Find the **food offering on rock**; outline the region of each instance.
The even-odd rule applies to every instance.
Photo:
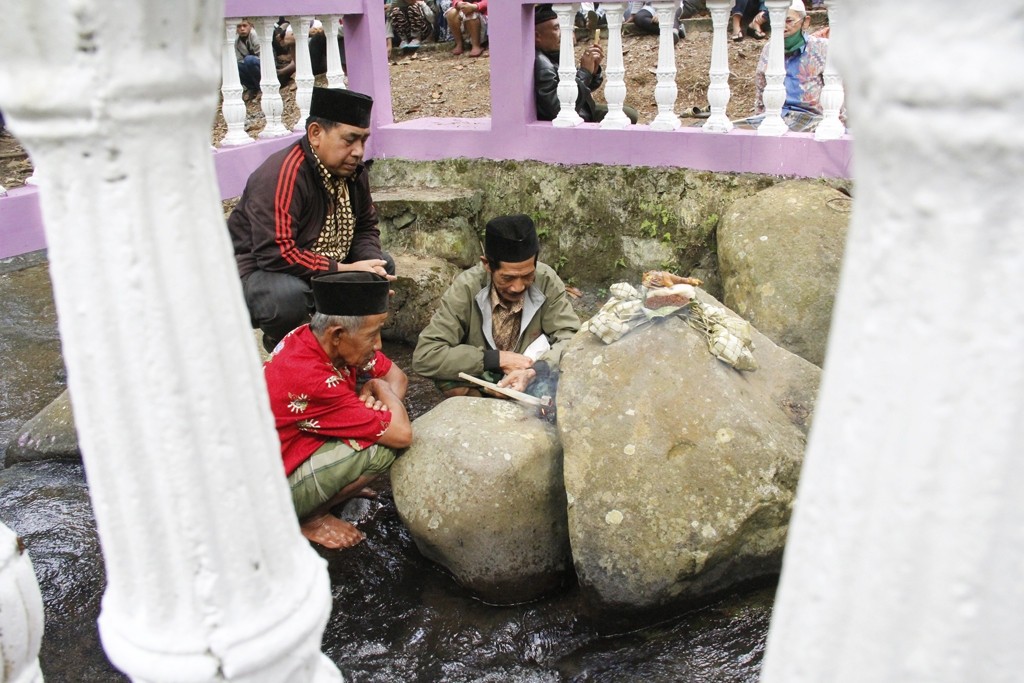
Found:
[[[696,297],[695,287],[700,286],[703,282],[696,278],[679,276],[665,271],[649,271],[643,274],[642,282],[645,292],[644,304],[646,308],[654,310],[666,307],[680,307],[685,306]]]
[[[751,327],[749,322],[729,313],[725,308],[697,302],[692,302],[687,319],[689,324],[706,338],[709,350],[714,356],[737,370],[752,371],[758,369],[758,364],[752,353],[754,347]]]
[[[592,332],[606,344],[611,344],[630,332],[650,322],[676,315],[683,318],[706,339],[710,353],[737,370],[753,371],[759,367],[753,356],[752,328],[749,323],[725,309],[696,301],[696,288],[702,284],[700,279],[680,276],[664,271],[649,271],[643,275],[641,292],[626,282],[615,283],[610,289],[611,297],[598,313],[584,324],[581,329]]]

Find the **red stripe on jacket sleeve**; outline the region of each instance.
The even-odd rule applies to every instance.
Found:
[[[298,173],[304,159],[304,152],[300,146],[296,146],[286,157],[279,174],[275,190],[274,212],[275,218],[275,241],[278,243],[282,259],[289,264],[300,265],[311,270],[325,270],[330,266],[327,258],[299,248],[294,244],[293,219],[289,211],[293,197]]]

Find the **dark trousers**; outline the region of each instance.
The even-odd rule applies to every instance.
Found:
[[[253,326],[262,329],[265,338],[275,343],[291,331],[309,321],[314,310],[312,290],[308,281],[302,278],[282,273],[256,270],[243,280],[243,290]],[[391,255],[385,252],[382,257],[386,261],[385,270],[391,275],[395,274],[395,264]]]
[[[635,26],[646,33],[653,34],[658,34],[660,31],[659,24],[653,22],[656,15],[652,15],[644,11],[633,14]],[[673,26],[674,29],[678,29],[680,25],[680,16],[678,12],[674,15]]]

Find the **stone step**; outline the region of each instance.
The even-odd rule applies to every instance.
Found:
[[[387,186],[373,189],[374,203],[378,213],[382,245],[393,254],[409,253],[442,259],[460,268],[467,268],[477,263],[482,252],[480,233],[482,229],[480,218],[483,196],[482,191],[447,187],[436,188],[424,187]]]

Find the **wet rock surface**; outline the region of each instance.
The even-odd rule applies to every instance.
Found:
[[[821,374],[816,366],[778,347],[755,330],[755,356],[761,368],[741,373],[709,354],[706,338],[676,316],[635,330],[608,346],[591,333],[576,335],[563,358],[557,405],[563,450],[570,538],[577,575],[587,598],[603,610],[639,612],[705,600],[750,580],[778,573],[805,444],[807,424]],[[714,302],[702,292],[702,301]]]
[[[7,449],[5,464],[7,466],[23,462],[42,461],[82,461],[72,414],[69,391],[65,390],[58,397],[24,425],[12,438]]]
[[[490,603],[505,604],[537,599],[564,583],[570,564],[561,446],[556,426],[538,416],[536,407],[490,398],[454,397],[414,421],[412,446],[392,465],[391,476],[397,509],[423,554],[446,567],[463,586]]]

